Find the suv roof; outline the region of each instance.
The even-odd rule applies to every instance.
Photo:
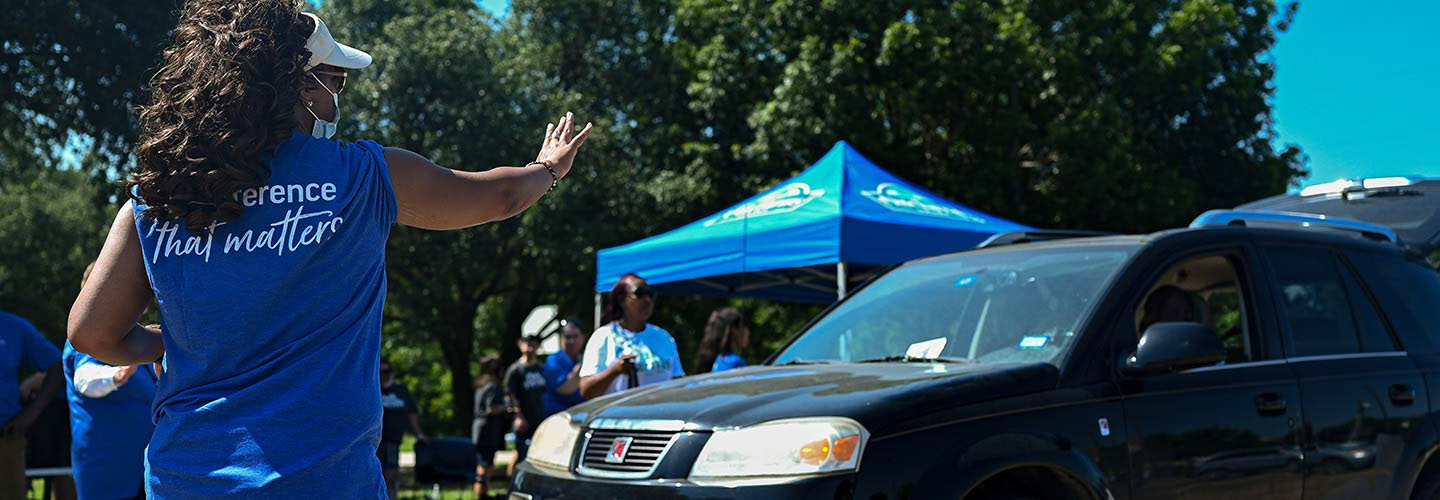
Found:
[[[1440,179],[1431,179],[1400,177],[1383,177],[1352,180],[1345,180],[1309,186],[1297,193],[1280,195],[1255,201],[1236,208],[1243,210],[1263,210],[1317,214],[1384,226],[1392,230],[1401,245],[1424,254],[1440,249]]]

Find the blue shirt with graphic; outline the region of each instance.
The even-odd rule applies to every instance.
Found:
[[[728,352],[717,357],[712,365],[712,372],[720,372],[747,366],[745,361],[737,354],[732,352]]]
[[[129,498],[137,496],[141,491],[144,477],[144,454],[154,426],[150,416],[156,390],[156,376],[149,365],[138,368],[125,383],[103,397],[91,398],[80,393],[74,382],[76,370],[87,365],[111,366],[76,350],[67,342],[63,348],[62,363],[65,374],[70,415],[72,470],[79,498]]]
[[[59,350],[49,341],[27,320],[0,310],[0,428],[22,410],[20,399],[18,371],[22,363],[34,370],[39,371],[49,370],[60,357]]]
[[[561,395],[557,390],[568,378],[577,362],[562,350],[548,356],[545,363],[544,372],[547,384],[544,396],[544,405],[546,416],[552,415],[584,401],[583,395],[578,389],[570,395]]]
[[[146,456],[147,491],[152,499],[223,497],[229,499],[385,498],[386,490],[375,453],[380,438],[379,337],[386,288],[385,241],[398,215],[382,146],[369,140],[349,143],[320,139],[296,132],[276,149],[265,186],[237,191],[234,199],[244,206],[242,217],[197,235],[174,221],[140,219],[144,205],[136,201],[136,222],[146,270],[165,322],[166,371],[160,379],[154,409],[155,431]]]

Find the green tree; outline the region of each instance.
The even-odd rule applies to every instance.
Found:
[[[1266,0],[1061,1],[659,0],[651,2],[515,0],[506,19],[494,19],[469,0],[329,0],[321,13],[338,36],[376,55],[376,65],[356,73],[341,101],[344,138],[366,138],[419,152],[448,167],[475,170],[531,160],[545,125],[567,109],[598,127],[570,178],[533,208],[513,219],[449,233],[394,227],[388,249],[390,286],[383,345],[426,402],[430,425],[462,433],[470,417],[474,358],[491,352],[513,361],[520,320],[536,305],[556,302],[567,315],[591,318],[595,251],[665,231],[727,206],[802,169],[841,138],[896,174],[982,210],[1037,226],[1142,231],[1178,225],[1204,208],[1231,206],[1283,190],[1304,169],[1298,147],[1273,148],[1268,86],[1275,68],[1265,55],[1295,11]],[[22,14],[0,21],[5,51],[0,70],[0,200],[20,208],[0,218],[0,298],[53,334],[60,332],[79,274],[98,249],[116,192],[103,182],[125,166],[135,131],[131,114],[174,19],[173,1],[116,6],[85,0],[50,3],[19,0],[3,6]],[[653,322],[673,331],[686,359],[693,353],[710,309],[737,304],[752,318],[751,361],[760,361],[819,309],[813,306],[709,298],[663,297]],[[28,292],[58,289],[62,300]]]
[[[104,159],[91,164],[103,174],[124,170],[123,163],[135,138],[136,124],[132,111],[142,97],[142,91],[168,34],[176,23],[177,2],[155,1],[118,3],[93,0],[46,1],[40,0],[5,0],[0,9],[9,14],[0,19],[0,104],[0,158],[17,158],[31,154],[27,162],[4,161],[12,168],[58,167],[62,161],[61,152],[68,144],[83,143]]]
[[[1162,2],[1033,0],[1026,2],[745,1],[733,2],[685,1],[680,11],[694,15],[677,34],[694,46],[696,75],[739,75],[698,79],[689,90],[710,113],[744,112],[757,137],[743,148],[742,156],[758,164],[799,164],[817,156],[838,139],[847,139],[877,162],[940,193],[996,214],[1039,226],[1144,231],[1177,225],[1206,208],[1231,206],[1281,191],[1303,172],[1299,148],[1274,149],[1269,102],[1274,65],[1265,55],[1275,41],[1275,23],[1287,23],[1294,6],[1281,13],[1272,1],[1175,0]],[[767,97],[750,109],[711,97],[729,92],[735,79],[762,88]],[[735,30],[751,36],[725,36]]]
[[[12,0],[0,2],[0,9],[9,14],[0,19],[0,174],[0,202],[9,208],[0,217],[0,302],[6,310],[25,316],[55,342],[63,342],[69,308],[78,291],[84,269],[97,255],[115,208],[111,201],[119,192],[109,181],[125,170],[136,131],[132,108],[137,105],[166,36],[175,24],[175,2],[157,1],[120,4],[90,0],[50,1]]]
[[[0,213],[0,302],[5,310],[26,318],[57,345],[64,342],[69,309],[79,290],[83,271],[98,253],[108,226],[107,222],[114,212],[95,203],[97,188],[90,176],[75,170],[40,171],[26,180],[10,178],[0,183],[0,201],[7,209]]]

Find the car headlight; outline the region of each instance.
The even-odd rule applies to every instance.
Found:
[[[537,427],[532,439],[526,460],[564,469],[569,467],[572,452],[579,435],[579,427],[571,423],[571,415],[567,412],[561,412],[547,418]]]
[[[698,456],[690,474],[691,478],[723,478],[813,475],[857,470],[869,431],[852,419],[836,417],[779,420],[733,430],[716,430]]]

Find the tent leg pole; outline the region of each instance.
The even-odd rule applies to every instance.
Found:
[[[593,329],[597,329],[601,326],[600,324],[602,313],[602,297],[600,292],[596,292],[594,296],[594,321],[591,327]]]
[[[847,295],[847,278],[846,274],[847,268],[846,264],[842,261],[837,263],[837,270],[836,274],[837,284],[837,290],[838,300],[843,300]]]

